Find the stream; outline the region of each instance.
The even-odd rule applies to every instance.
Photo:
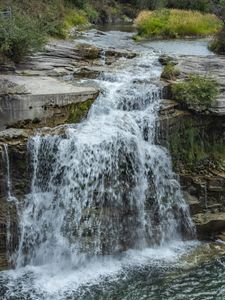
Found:
[[[109,31],[100,34],[95,30],[90,30],[77,41],[90,44],[106,49],[111,48],[133,50],[139,54],[136,58],[129,60],[121,58],[114,67],[105,71],[91,83],[100,87],[102,92],[92,106],[86,119],[78,125],[70,124],[63,126],[63,135],[37,135],[29,139],[28,146],[33,174],[30,194],[26,196],[24,209],[20,213],[20,226],[21,234],[18,252],[11,257],[15,265],[15,270],[0,272],[0,300],[74,300],[79,299],[154,300],[171,299],[221,300],[225,298],[225,258],[217,251],[220,245],[203,244],[195,240],[195,229],[190,218],[189,209],[184,200],[177,175],[173,172],[171,158],[169,152],[157,143],[158,122],[161,97],[161,87],[159,83],[161,67],[158,61],[159,52],[171,51],[174,46],[176,54],[209,55],[205,41],[186,41],[184,47],[182,41],[171,42],[135,43],[131,38],[133,32]],[[13,201],[10,191],[10,178],[8,178],[9,200]],[[101,63],[104,65],[104,51]]]

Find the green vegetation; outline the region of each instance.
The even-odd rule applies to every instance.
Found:
[[[203,14],[199,12],[194,11],[180,10],[174,9],[170,10],[166,9],[151,11],[142,11],[139,15],[135,21],[135,23],[138,33],[138,38],[177,38],[191,36],[189,37],[198,36],[208,36],[216,33],[222,27],[221,22],[215,15],[209,14]]]
[[[21,60],[25,55],[31,51],[40,49],[40,48],[50,35],[56,38],[67,38],[71,27],[83,28],[91,23],[100,24],[121,20],[128,20],[128,18],[134,18],[139,9],[160,9],[153,12],[142,12],[136,20],[137,29],[139,34],[137,38],[172,38],[190,36],[201,36],[210,35],[216,33],[221,26],[221,22],[213,15],[208,14],[204,15],[197,12],[189,11],[195,9],[207,12],[215,12],[223,22],[225,18],[225,4],[223,7],[224,0],[217,1],[211,0],[183,0],[179,1],[171,0],[69,0],[31,0],[27,1],[23,0],[0,0],[0,11],[11,7],[13,17],[9,20],[0,19],[0,55],[3,54],[17,62]],[[224,29],[216,37],[212,46],[214,50],[220,53],[224,52]],[[188,11],[163,9],[161,8],[168,8],[191,9]],[[25,47],[21,47],[24,42]]]
[[[209,116],[205,116],[200,118],[193,115],[191,116],[181,116],[178,128],[169,134],[169,146],[176,171],[191,171],[191,172],[200,170],[208,172],[207,167],[212,167],[213,164],[219,169],[224,166],[225,160],[225,143],[223,139],[223,130],[222,119],[215,121],[215,118]]]
[[[179,69],[175,67],[172,63],[167,63],[169,64],[165,65],[163,71],[161,75],[161,78],[167,80],[175,80],[180,74],[180,73]]]
[[[0,53],[1,53],[10,58],[16,62],[19,62],[29,51],[34,50],[39,50],[45,42],[47,36],[43,35],[36,21],[27,16],[16,15],[15,17],[4,19],[0,19]]]
[[[79,123],[82,119],[86,117],[88,112],[90,108],[93,103],[93,100],[91,99],[81,103],[75,104],[70,105],[69,111],[70,111],[69,117],[67,121],[69,123]]]
[[[139,8],[144,9],[150,9],[152,10],[162,8],[164,7],[169,8],[188,9],[193,10],[197,10],[205,12],[211,12],[213,9],[213,0],[178,0],[180,1],[174,0],[135,0],[131,1],[128,2],[131,2]]]
[[[203,111],[208,109],[216,99],[218,95],[219,91],[218,83],[213,79],[208,77],[204,77],[197,75],[190,75],[186,81],[178,83],[173,84],[171,89],[173,98],[184,104],[189,108],[192,109],[192,108],[199,111]]]
[[[210,43],[209,48],[212,51],[219,54],[224,54],[225,52],[225,25],[215,36],[212,42]]]
[[[0,10],[8,9],[6,8],[11,6],[12,12],[12,18],[0,18],[0,54],[2,54],[17,62],[21,61],[29,52],[39,50],[47,40],[48,36],[63,38],[67,38],[70,28],[77,26],[86,26],[88,23],[88,17],[86,11],[77,9],[71,2],[64,0],[37,1],[35,0],[26,1],[12,0],[2,0],[0,6]]]

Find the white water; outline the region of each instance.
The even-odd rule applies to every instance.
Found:
[[[130,61],[121,59],[113,72],[104,74],[96,83],[100,86],[102,93],[90,110],[87,120],[78,125],[65,126],[65,133],[61,136],[36,136],[30,139],[28,147],[32,157],[33,175],[31,191],[26,200],[26,206],[21,216],[21,237],[16,263],[17,269],[8,273],[7,296],[9,300],[14,293],[20,300],[29,295],[30,299],[66,299],[66,295],[73,294],[79,286],[97,282],[108,276],[112,276],[131,266],[157,261],[160,265],[163,261],[174,261],[185,252],[186,244],[182,242],[182,231],[192,236],[193,228],[188,209],[180,191],[180,187],[175,175],[172,171],[171,160],[167,150],[156,144],[157,124],[160,101],[160,89],[157,84],[161,70],[154,53],[145,53]],[[127,251],[121,256],[117,254]]]

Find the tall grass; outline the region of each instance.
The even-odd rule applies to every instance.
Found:
[[[139,14],[134,23],[137,29],[138,33],[137,37],[142,38],[171,38],[203,36],[207,36],[212,35],[218,32],[222,25],[220,20],[216,16],[212,14],[203,14],[199,12],[195,11],[186,10],[168,9],[161,9],[163,10],[149,11],[143,11]]]

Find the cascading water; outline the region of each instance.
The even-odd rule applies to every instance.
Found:
[[[114,254],[132,248],[142,249],[149,246],[163,245],[169,241],[180,239],[185,225],[185,230],[190,233],[192,228],[186,205],[181,195],[179,185],[173,174],[169,155],[165,149],[155,144],[156,124],[160,102],[160,89],[156,84],[148,82],[155,76],[152,70],[156,68],[154,57],[147,55],[136,59],[132,62],[132,66],[112,74],[104,74],[98,82],[102,90],[102,94],[93,106],[86,121],[79,125],[66,128],[64,136],[34,136],[29,143],[29,150],[32,156],[33,176],[31,193],[27,197],[27,205],[21,218],[21,239],[16,266],[20,267],[27,264],[38,265],[49,263],[77,265],[81,260],[98,255]]]
[[[158,114],[160,107],[161,90],[158,84],[161,68],[157,62],[157,56],[148,50],[149,53],[145,53],[132,60],[120,59],[111,72],[106,72],[94,82],[100,87],[102,92],[92,107],[86,120],[77,125],[61,126],[59,135],[38,135],[31,138],[28,144],[33,172],[30,194],[25,198],[25,206],[20,217],[20,241],[17,256],[15,260],[16,270],[6,276],[6,299],[77,299],[90,299],[77,294],[78,286],[84,285],[105,275],[109,276],[133,263],[139,264],[139,253],[143,253],[144,263],[148,261],[148,255],[154,260],[156,254],[163,259],[169,260],[174,258],[174,252],[167,246],[182,240],[183,233],[193,237],[194,231],[187,206],[182,196],[179,184],[172,170],[170,156],[167,150],[156,143]],[[101,64],[105,62],[105,58],[100,60]]]

